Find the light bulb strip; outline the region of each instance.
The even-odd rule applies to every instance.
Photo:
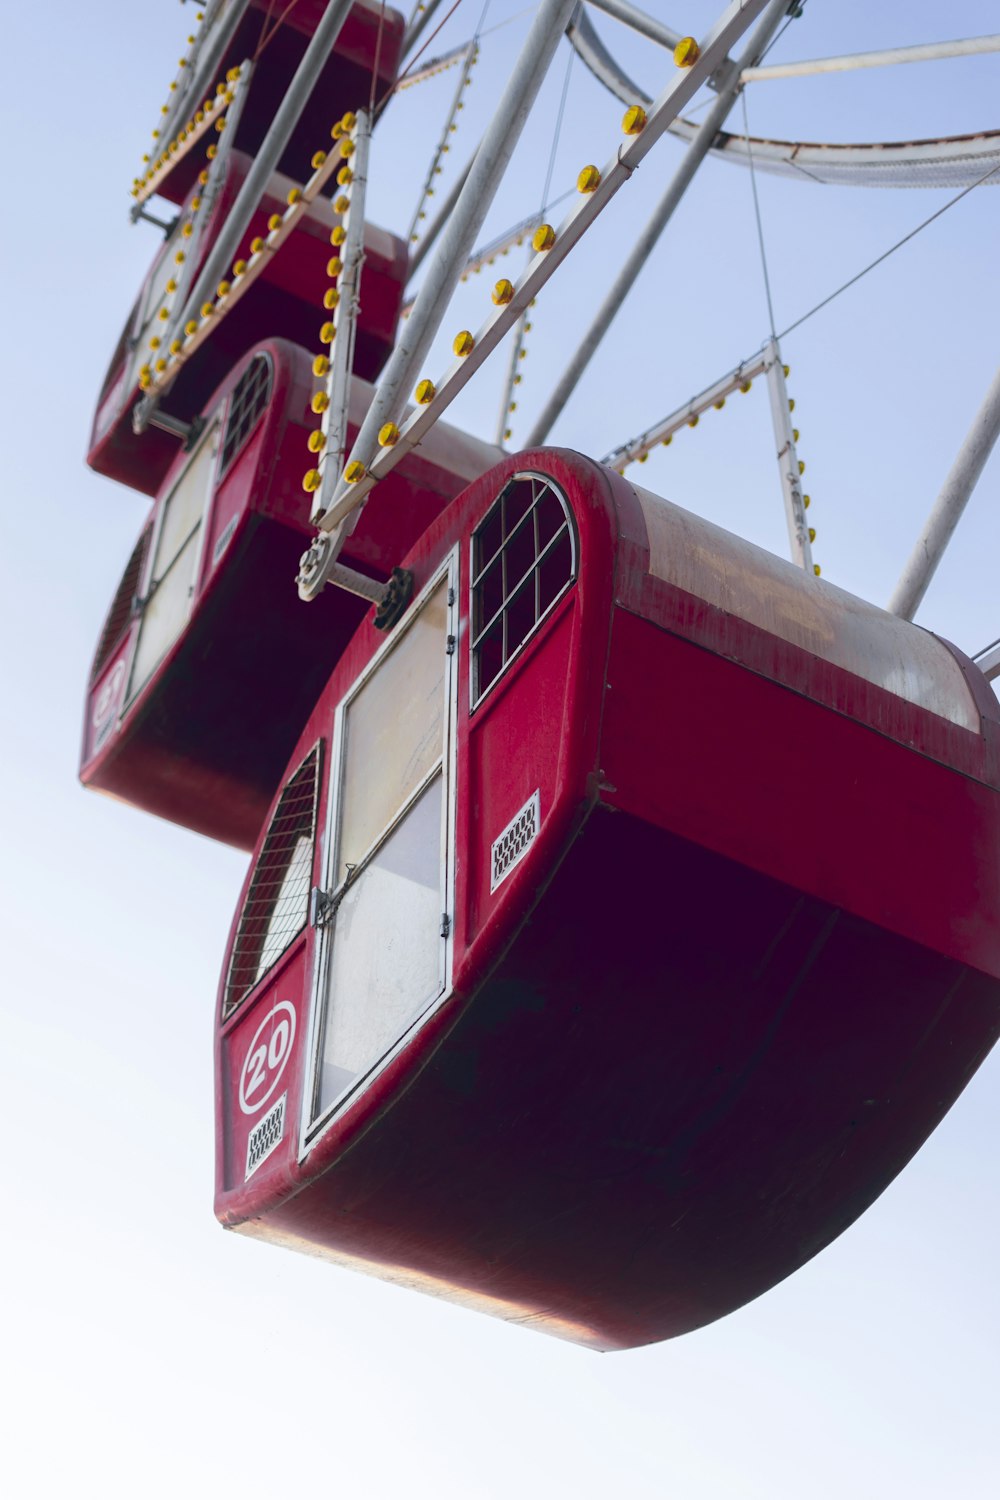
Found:
[[[428,61],[421,67],[405,75],[396,85],[395,92],[401,92],[427,80],[456,65],[468,54],[470,42],[460,44],[449,51]]]
[[[779,472],[792,560],[809,573],[819,573],[819,568],[813,561],[811,544],[816,534],[808,525],[805,511],[808,500],[803,494],[801,479],[806,467],[798,456],[796,442],[798,435],[792,423],[792,408],[784,381],[789,368],[784,365],[777,340],[773,336],[765,347],[767,362],[766,368]]]
[[[660,98],[643,117],[635,133],[629,133],[603,170],[596,190],[580,195],[553,237],[549,248],[537,250],[508,302],[496,308],[476,335],[473,351],[453,364],[436,386],[433,398],[413,411],[399,427],[399,440],[390,448],[375,446],[372,452],[362,452],[356,443],[350,462],[364,465],[365,475],[357,484],[341,485],[319,524],[322,531],[333,531],[353,511],[360,508],[378,480],[390,472],[425,435],[503,339],[576,244],[584,235],[742,34],[754,22],[770,0],[731,0],[690,65],[678,67]],[[396,411],[385,411],[386,419],[400,421],[406,397],[400,396]]]
[[[330,152],[301,189],[301,197],[286,209],[277,228],[268,232],[260,248],[249,255],[246,270],[232,282],[230,289],[223,298],[216,298],[213,304],[213,316],[202,318],[196,331],[185,337],[182,349],[171,356],[167,369],[157,374],[148,387],[147,394],[151,399],[165,394],[184,364],[204,343],[221,320],[242,298],[262,273],[272,257],[286,241],[330,179],[345,163],[335,152]],[[185,308],[184,322],[190,321],[198,315],[199,309]]]
[[[178,62],[178,71],[169,87],[169,93],[178,95],[176,100],[167,99],[160,109],[160,122],[152,134],[153,141],[157,142],[172,133],[174,120],[187,93],[195,73],[195,66],[205,36],[214,18],[214,10],[218,8],[219,0],[210,0],[206,8],[211,14],[199,13],[199,30],[188,38],[188,51]],[[139,199],[140,204],[149,194],[142,185],[151,174],[147,172],[142,178],[134,179],[132,196]],[[176,146],[176,140],[170,143]]]
[[[450,137],[457,129],[457,114],[464,107],[462,95],[470,82],[471,70],[478,58],[479,53],[478,42],[474,39],[465,46],[465,58],[456,89],[440,138],[436,146],[413,216],[407,236],[407,243],[411,244],[420,239],[419,226],[426,213],[426,204],[429,197],[433,196],[435,178],[442,173],[442,157],[450,150]]]
[[[318,468],[321,476],[320,488],[316,491],[312,518],[314,522],[326,509],[335,491],[344,465],[348,433],[348,417],[358,315],[360,278],[364,259],[365,199],[371,131],[370,117],[366,111],[359,110],[349,134],[356,148],[350,159],[352,177],[348,196],[348,205],[340,220],[347,234],[338,253],[343,267],[337,277],[339,298],[333,311],[333,337],[327,388],[329,404],[322,414],[322,426],[325,442]]]
[[[733,393],[749,387],[750,382],[765,371],[768,363],[764,352],[742,363],[699,394],[634,438],[612,450],[602,459],[602,463],[622,473],[629,464],[643,461],[654,448],[668,442],[675,433],[692,424],[692,419],[697,418]]]
[[[206,100],[163,150],[143,178],[134,182],[131,195],[135,205],[133,213],[158,191],[161,184],[206,136],[217,130],[219,121],[229,115],[236,90],[248,65],[245,61],[241,66],[239,78],[228,77],[223,93],[216,93]],[[233,128],[227,117],[227,129]]]

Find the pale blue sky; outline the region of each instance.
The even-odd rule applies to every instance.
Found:
[[[7,876],[2,1061],[8,1137],[5,1158],[4,1476],[16,1496],[200,1495],[223,1486],[247,1500],[299,1492],[470,1500],[676,1496],[680,1500],[994,1496],[997,1459],[1000,1058],[992,1057],[917,1159],[857,1226],[790,1281],[732,1317],[683,1341],[605,1358],[221,1232],[212,1218],[212,1018],[218,970],[245,857],[79,789],[75,779],[84,683],[100,624],[148,503],[84,469],[84,441],[106,360],[157,243],[157,230],[127,224],[128,187],[192,18],[175,0],[22,6],[7,23],[4,445],[6,472],[0,571],[6,652],[2,715]],[[786,343],[821,565],[836,583],[883,603],[998,361],[996,270],[1000,189],[980,189]],[[715,162],[705,169],[553,438],[601,455],[756,349],[768,331],[747,176]],[[759,86],[747,98],[754,131],[810,139],[908,139],[996,126],[1000,57]],[[778,325],[787,324],[948,198],[947,192],[868,192],[759,181]],[[763,392],[753,392],[649,460],[642,483],[780,551],[785,539]],[[537,306],[521,398],[526,419],[680,154],[665,140]],[[773,55],[787,59],[996,31],[996,5],[812,0]],[[993,458],[919,619],[972,651],[1000,635],[996,582],[1000,458]],[[371,217],[403,233],[454,73],[399,98],[375,143]],[[615,148],[620,111],[574,66],[552,191]],[[566,58],[562,49],[486,234],[535,209],[543,188]],[[529,23],[526,15],[487,38],[453,161],[462,159]],[[499,368],[452,410],[454,419],[491,436]],[[440,370],[451,334],[481,317],[489,281],[464,287],[426,374]],[[697,35],[721,7],[691,0],[662,14]],[[481,6],[465,0],[446,37],[467,37]],[[493,0],[486,26],[522,10],[515,0]],[[634,64],[655,90],[659,60],[645,53]]]

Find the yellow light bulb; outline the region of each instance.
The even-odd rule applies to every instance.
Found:
[[[173,355],[177,355],[182,351],[183,344],[182,339],[176,338],[171,341],[169,348],[169,352]]]
[[[357,121],[356,115],[353,112],[349,111],[342,116],[340,123],[345,132],[351,131],[355,128]]]
[[[247,263],[245,259],[239,259],[234,262],[232,270],[235,278],[242,276],[247,271]]]
[[[261,237],[257,236],[252,239],[250,243],[250,250],[252,255],[260,254],[264,248],[265,242]]]
[[[311,409],[317,415],[321,414],[328,409],[330,402],[329,395],[324,391],[319,391],[313,394],[311,402]]]
[[[699,422],[699,415],[696,413],[689,418],[687,423],[688,427],[693,428],[697,426]]]
[[[345,165],[338,170],[336,177],[337,184],[343,187],[348,187],[353,181],[353,173],[350,167]]]
[[[789,398],[788,403],[788,408],[789,412],[794,412],[795,408],[795,402],[794,398]]]
[[[342,136],[338,143],[338,151],[341,158],[348,159],[355,153],[355,144],[353,140],[348,137]]]
[[[415,399],[418,404],[423,405],[427,405],[432,402],[436,394],[436,390],[433,382],[428,379],[423,379],[418,384],[415,390]]]
[[[326,442],[326,437],[321,428],[310,432],[307,441],[307,446],[310,452],[316,453],[320,452],[325,448]]]
[[[329,372],[330,366],[330,361],[328,357],[322,353],[315,356],[312,366],[312,374],[318,378],[325,376]]]
[[[267,222],[267,227],[269,232],[273,233],[281,227],[283,220],[283,216],[277,212],[269,216]]]
[[[694,65],[700,57],[700,48],[696,40],[689,36],[681,39],[675,46],[673,55],[675,63],[679,68],[688,68]]]
[[[341,260],[338,256],[334,256],[329,259],[326,269],[328,277],[332,279],[338,277],[341,273],[343,269],[343,264]]]
[[[817,533],[815,528],[810,527],[808,530],[808,534],[810,543],[814,542],[816,539]]]
[[[311,165],[314,170],[319,170],[324,164],[327,158],[326,153],[322,149],[313,154],[311,161]]]
[[[556,234],[551,225],[542,224],[535,231],[532,237],[532,245],[536,252],[548,251],[555,244]]]
[[[800,436],[799,430],[796,428],[792,428],[793,437],[793,441],[798,441]]]
[[[221,117],[215,121],[214,129],[220,133],[225,129],[227,123],[225,117]]]
[[[811,503],[811,498],[807,493],[803,497],[803,504],[804,508],[808,509]]]
[[[628,109],[623,117],[622,124],[623,133],[630,135],[638,135],[644,127],[647,121],[646,111],[639,105],[634,105]]]
[[[466,356],[472,351],[475,341],[471,332],[467,330],[462,330],[455,338],[453,342],[453,351],[456,356],[461,358]]]
[[[798,462],[798,472],[800,476],[804,474],[806,467],[804,461],[800,460]]]
[[[182,226],[181,234],[185,238],[190,238],[193,234],[193,224],[189,221]]]
[[[161,307],[158,312],[157,316],[159,320],[164,322],[168,320],[169,316],[169,310],[165,307]]]
[[[725,405],[725,398],[723,397],[713,403],[713,409],[718,410],[722,410]]]
[[[194,320],[189,320],[185,325],[184,330],[185,334],[189,337],[193,336],[198,331],[198,323]]]
[[[357,484],[365,477],[366,473],[364,464],[358,461],[353,461],[346,466],[343,473],[343,478],[346,483],[351,484]]]
[[[596,190],[602,178],[599,169],[594,165],[589,165],[584,167],[578,175],[577,188],[580,193],[588,194]]]
[[[332,230],[330,236],[330,243],[336,246],[342,245],[346,239],[346,231],[343,226],[337,225]]]
[[[210,302],[205,302],[200,309],[202,319],[206,319],[212,316],[214,310],[214,304]]]
[[[790,366],[786,364],[782,366],[783,372],[786,379],[790,374]]]
[[[159,373],[164,373],[167,368],[167,360],[162,356],[156,360],[154,368]]]
[[[814,563],[813,568],[814,575],[818,577],[821,576],[821,570],[820,565]]]
[[[313,493],[318,489],[321,483],[321,476],[318,470],[314,468],[307,471],[303,477],[302,482],[302,488],[308,493]]]
[[[334,201],[332,206],[335,212],[342,215],[346,213],[350,207],[350,197],[344,194],[340,194]]]
[[[342,122],[338,121],[331,127],[331,137],[336,141],[342,137],[344,133]]]
[[[320,330],[319,337],[321,343],[328,344],[332,343],[335,335],[335,330],[334,325],[331,321],[327,321],[322,326]]]
[[[174,259],[175,263],[179,265],[185,261],[186,257],[184,250],[179,250],[175,252]]]
[[[738,388],[741,393],[747,393],[751,389],[752,383],[749,379],[740,384]]]
[[[293,187],[288,192],[286,196],[286,200],[289,206],[293,206],[301,200],[302,196],[301,188],[297,187]]]
[[[662,441],[662,446],[667,447],[672,443],[673,438],[673,434],[668,434]]]
[[[161,344],[161,339],[155,335],[149,339],[148,346],[151,350],[155,350],[159,348]]]
[[[378,441],[381,447],[391,447],[395,445],[399,438],[399,430],[395,423],[387,422],[380,429],[378,435]]]
[[[333,310],[338,305],[340,298],[339,290],[335,287],[331,287],[324,293],[323,302],[323,307],[327,310]]]
[[[214,160],[217,154],[217,146],[212,142],[206,149],[206,157],[210,160]]]
[[[217,297],[220,298],[227,296],[231,288],[231,282],[224,280],[218,284],[217,291]]]

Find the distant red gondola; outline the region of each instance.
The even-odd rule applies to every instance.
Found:
[[[289,753],[322,685],[363,615],[366,604],[353,596],[329,589],[317,609],[298,600],[294,578],[309,526],[310,499],[301,484],[309,459],[305,437],[317,425],[309,405],[314,386],[309,353],[284,341],[271,339],[245,356],[206,405],[195,445],[175,459],[123,575],[99,641],[87,699],[80,771],[82,782],[217,839],[251,849]],[[367,510],[345,547],[344,560],[374,578],[387,579],[403,545],[412,543],[466,484],[495,461],[498,451],[443,424],[395,471],[381,505]],[[356,378],[352,389],[351,430],[355,431],[372,398],[372,388]]]
[[[368,105],[374,87],[377,102],[391,89],[399,65],[405,22],[400,12],[382,5],[379,0],[356,0],[345,20],[331,54],[301,112],[278,165],[281,171],[293,175],[301,171],[314,150],[328,143],[332,123],[344,113]],[[213,81],[224,79],[228,71],[251,59],[254,70],[248,106],[241,114],[234,144],[251,157],[258,153],[269,124],[288,89],[302,56],[326,9],[327,0],[279,0],[250,0],[220,57]],[[200,163],[195,152],[179,155],[170,170],[157,181],[156,193],[179,205],[192,190]],[[191,101],[188,117],[200,106],[201,98]],[[224,16],[215,25],[225,26]]]
[[[231,934],[219,997],[217,1213],[224,1224],[600,1348],[628,1347],[682,1333],[719,1318],[787,1276],[843,1230],[878,1196],[937,1124],[997,1038],[1000,1013],[1000,709],[982,676],[944,641],[814,578],[571,453],[541,450],[511,458],[471,485],[409,554],[418,596],[388,639],[363,622],[306,723],[261,835]]]
[[[324,318],[323,297],[330,286],[331,227],[334,222],[328,201],[317,200],[232,311],[219,317],[210,337],[184,364],[160,405],[166,415],[184,423],[194,417],[237,360],[261,339],[278,335],[309,347],[315,347]],[[139,436],[132,428],[132,410],[140,394],[139,371],[156,357],[151,343],[163,330],[162,312],[170,300],[165,286],[176,272],[175,255],[188,243],[182,232],[191,215],[181,215],[160,248],[115,349],[98,398],[86,462],[98,472],[148,494],[156,494],[182,443],[176,435],[151,425]],[[353,369],[365,379],[375,379],[393,346],[407,269],[406,245],[399,238],[369,224],[366,234]],[[196,273],[214,245],[250,168],[249,158],[233,151],[227,159],[221,186],[197,244]],[[245,234],[247,245],[267,232],[267,219],[284,211],[291,182],[275,175]]]

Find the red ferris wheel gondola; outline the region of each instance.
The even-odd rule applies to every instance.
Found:
[[[510,458],[472,485],[410,552],[417,598],[388,640],[363,622],[319,698],[272,803],[234,920],[220,988],[217,1051],[217,1213],[224,1224],[601,1348],[628,1347],[679,1334],[714,1320],[783,1279],[846,1228],[882,1191],[934,1128],[997,1038],[1000,1017],[1000,710],[983,677],[948,644],[688,514],[573,453],[541,450]]]
[[[316,613],[295,595],[294,576],[309,528],[310,499],[301,486],[308,433],[316,423],[309,406],[314,384],[309,354],[285,341],[271,339],[244,356],[205,406],[197,439],[172,465],[122,577],[99,642],[87,697],[80,773],[83,783],[222,841],[250,849],[297,734],[330,670],[363,615],[363,600],[330,590]],[[498,451],[445,425],[402,463],[386,487],[385,503],[368,511],[345,545],[345,561],[374,578],[387,579],[403,545],[414,541],[470,479],[494,463]],[[355,432],[372,397],[372,388],[355,377],[351,400],[351,430]]]
[[[145,159],[144,175],[155,180],[155,193],[178,205],[184,202],[194,185],[200,163],[192,151],[183,149],[182,129],[193,133],[200,107],[232,70],[249,60],[254,65],[249,105],[240,115],[234,144],[249,156],[255,156],[326,9],[326,0],[249,0],[249,4],[234,0],[229,9],[240,13],[233,26],[222,9],[204,38],[195,39],[199,50],[183,62],[176,87],[185,91],[178,107],[164,106],[171,123],[161,120]],[[368,105],[373,89],[377,102],[386,95],[397,75],[405,27],[403,15],[375,0],[356,0],[303,106],[278,163],[278,169],[293,175],[316,147],[329,139],[331,122],[346,111]],[[194,79],[202,70],[202,47],[216,59],[210,75],[200,78],[201,89],[194,92]],[[213,46],[213,32],[225,42],[220,51]],[[142,191],[142,179],[136,179],[135,187]]]
[[[197,225],[194,193],[161,246],[120,337],[101,388],[94,417],[87,459],[91,469],[154,496],[181,447],[181,438],[154,425],[137,435],[132,426],[132,410],[140,394],[140,370],[156,356],[150,342],[160,338],[169,308],[177,254],[186,255],[185,229],[194,223],[198,229],[195,271],[203,264],[220,234],[250,167],[250,159],[238,152],[228,153],[220,186],[203,225]],[[311,205],[281,249],[273,254],[237,306],[217,317],[211,335],[185,363],[160,405],[174,421],[187,422],[196,414],[236,361],[259,340],[276,335],[312,347],[324,317],[322,300],[330,285],[331,217],[329,204],[320,199]],[[366,226],[359,315],[354,350],[354,371],[366,379],[375,379],[393,345],[408,267],[404,241],[370,224]],[[244,236],[248,245],[267,234],[269,220],[283,212],[292,182],[275,175]]]

